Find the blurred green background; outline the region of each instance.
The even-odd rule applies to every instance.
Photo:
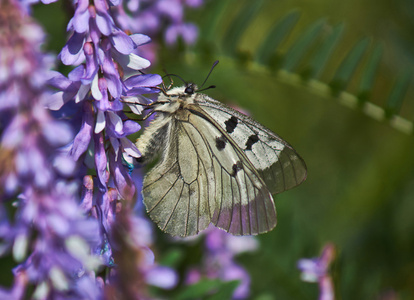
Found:
[[[317,257],[325,242],[333,242],[337,248],[337,258],[332,267],[332,271],[337,299],[386,299],[387,293],[394,291],[398,299],[414,299],[414,143],[412,135],[404,133],[391,127],[387,121],[379,122],[357,108],[352,109],[342,105],[332,93],[341,94],[341,89],[322,91],[306,84],[307,63],[320,49],[321,36],[304,53],[302,57],[290,72],[304,76],[297,81],[280,73],[296,41],[319,19],[322,23],[320,36],[329,35],[337,25],[343,23],[344,30],[317,79],[324,84],[332,83],[342,62],[357,43],[367,38],[366,50],[358,62],[357,67],[342,86],[349,94],[357,96],[364,71],[375,47],[380,44],[382,54],[373,86],[369,90],[369,101],[381,107],[391,106],[387,102],[398,79],[412,72],[414,61],[414,1],[358,0],[340,1],[318,0],[311,1],[285,0],[251,1],[245,0],[210,0],[200,9],[187,12],[188,19],[200,26],[199,43],[193,47],[161,48],[159,58],[152,72],[164,73],[164,69],[198,83],[203,81],[215,59],[221,60],[207,83],[218,87],[207,92],[212,98],[247,109],[253,117],[291,143],[308,165],[308,178],[301,186],[277,196],[278,226],[274,231],[258,237],[261,245],[259,251],[238,256],[238,260],[252,276],[251,298],[263,300],[278,299],[318,299],[318,285],[301,282],[296,266],[297,260],[304,257]],[[299,16],[291,31],[276,50],[269,65],[257,63],[254,58],[262,42],[276,23],[295,9]],[[58,50],[64,43],[64,21],[60,15],[61,28],[49,18],[41,17],[46,9],[38,7],[35,11],[51,35],[49,48]],[[411,121],[413,114],[413,86],[410,80],[406,80],[404,97],[399,98],[401,109],[394,112]],[[165,235],[159,234],[160,256],[178,247]],[[246,6],[253,14],[246,22],[241,16]]]

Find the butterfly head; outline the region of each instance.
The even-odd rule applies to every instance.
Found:
[[[215,88],[214,85],[204,88],[203,87],[212,71],[219,61],[216,61],[213,65],[211,69],[206,78],[202,84],[200,88],[195,84],[191,82],[187,82],[182,78],[175,74],[168,74],[164,75],[164,77],[168,76],[171,81],[171,85],[167,88],[163,83],[160,91],[163,93],[158,96],[157,102],[152,103],[153,112],[166,112],[173,113],[180,109],[184,108],[188,105],[194,104],[198,92],[200,92],[211,88]],[[185,85],[181,87],[170,88],[173,83],[171,78],[172,76],[177,77],[183,81]]]
[[[203,91],[211,88],[215,88],[214,84],[208,87],[204,88],[203,87],[204,85],[207,81],[211,73],[215,67],[218,63],[218,60],[214,62],[214,63],[205,79],[203,83],[201,84],[200,89],[193,83],[185,81],[183,78],[176,74],[167,74],[162,77],[169,77],[171,82],[171,84],[167,89],[163,82],[162,84],[163,88],[161,90],[165,96],[173,96],[171,97],[178,96],[190,96],[196,93],[197,92]],[[170,90],[170,88],[173,83],[171,76],[177,77],[186,84],[184,85],[186,86],[179,88],[174,88]],[[179,93],[177,93],[177,91],[182,89],[183,88],[185,89]]]
[[[197,86],[195,84],[191,83],[187,83],[185,87],[184,92],[185,94],[190,95],[194,94],[197,90]]]
[[[186,82],[184,86],[172,88],[167,91],[163,92],[164,96],[166,96],[166,98],[173,99],[180,99],[184,100],[184,99],[193,97],[199,90],[198,86],[195,84],[191,82],[187,83]]]
[[[152,104],[151,106],[154,112],[159,112],[174,113],[178,110],[185,108],[188,104],[193,104],[197,95],[196,92],[199,90],[195,84],[190,83],[180,87],[175,87],[159,95],[157,101]]]

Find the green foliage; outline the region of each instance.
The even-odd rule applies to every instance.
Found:
[[[190,286],[185,289],[175,297],[172,299],[177,300],[183,300],[202,299],[209,300],[230,299],[234,291],[237,287],[239,283],[237,280],[233,281],[228,281],[224,282],[217,279],[204,279]]]
[[[196,53],[205,58],[224,56],[232,60],[241,67],[249,71],[261,66],[285,78],[281,79],[295,85],[299,82],[311,92],[329,98],[338,98],[348,106],[359,109],[371,117],[383,121],[389,121],[390,126],[409,134],[413,134],[413,122],[399,118],[395,118],[404,102],[411,97],[406,95],[412,80],[412,75],[409,68],[402,69],[395,80],[388,79],[389,86],[389,96],[381,100],[371,98],[376,87],[377,72],[383,52],[383,48],[380,43],[368,37],[356,39],[352,48],[340,51],[343,58],[338,59],[336,48],[339,47],[346,27],[345,21],[333,26],[323,18],[319,18],[297,31],[295,37],[289,39],[290,33],[300,26],[300,11],[296,9],[279,17],[271,28],[264,31],[264,36],[255,49],[247,52],[243,50],[243,39],[252,39],[248,32],[250,28],[254,28],[256,20],[262,12],[265,1],[237,1],[237,12],[234,0],[213,1],[207,11],[211,11],[211,16],[214,20],[214,26],[204,25],[207,32],[209,47],[201,34],[201,47],[196,48]],[[329,72],[334,75],[326,76],[321,79],[322,74]],[[212,37],[213,26],[216,34],[213,42]],[[217,36],[217,28],[225,28],[219,32],[221,36]],[[360,87],[350,91],[349,85]],[[288,46],[282,49],[288,39]],[[384,103],[380,107],[377,103]]]

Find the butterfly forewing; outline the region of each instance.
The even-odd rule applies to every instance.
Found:
[[[197,97],[197,104],[223,128],[246,155],[250,161],[262,177],[272,194],[282,192],[298,185],[306,179],[306,166],[303,160],[290,145],[278,136],[266,128],[249,117],[239,112],[216,101],[205,95],[199,95],[203,97]]]
[[[220,126],[200,109],[195,106],[190,109],[191,113],[189,117],[189,122],[193,128],[192,130],[198,132],[203,139],[204,145],[198,144],[198,146],[206,148],[209,152],[214,171],[211,180],[215,183],[209,186],[215,186],[215,190],[210,201],[214,201],[216,204],[211,206],[211,223],[235,235],[251,235],[266,232],[272,229],[276,226],[276,215],[274,203],[270,193],[260,176],[251,164],[245,155]]]

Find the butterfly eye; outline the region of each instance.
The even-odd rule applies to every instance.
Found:
[[[194,86],[192,85],[188,85],[185,89],[184,93],[185,91],[185,93],[190,95],[194,93]]]

